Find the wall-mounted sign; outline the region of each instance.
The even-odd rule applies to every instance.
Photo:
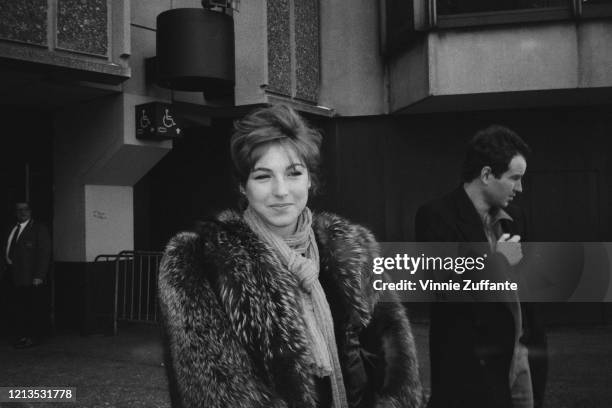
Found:
[[[155,102],[135,106],[136,132],[137,139],[152,140],[157,140],[172,139],[180,137],[182,132],[183,126],[181,125],[178,117],[173,110],[173,106],[169,104]]]

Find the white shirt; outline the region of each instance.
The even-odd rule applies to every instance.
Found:
[[[14,235],[17,230],[17,224],[12,230],[8,238],[7,245],[5,249],[5,256],[6,260],[9,265],[12,265],[12,261],[9,257],[9,249]],[[17,235],[17,239],[21,238],[20,237],[30,220],[28,219],[27,221],[20,223],[19,224],[20,228],[19,229],[19,234]]]

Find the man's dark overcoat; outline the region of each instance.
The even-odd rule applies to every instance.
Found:
[[[168,244],[160,269],[159,293],[166,347],[166,360],[173,406],[219,408],[314,407],[316,394],[311,373],[304,326],[297,302],[298,286],[296,280],[277,260],[270,250],[235,213],[227,212],[215,219],[201,223],[197,232],[179,233]],[[347,394],[354,406],[370,407],[407,408],[420,406],[422,394],[412,332],[402,304],[394,302],[380,302],[372,287],[372,258],[378,255],[378,246],[371,233],[362,227],[330,214],[319,214],[314,217],[313,226],[320,255],[320,280],[330,303]]]
[[[30,218],[30,220],[20,235],[15,248],[12,270],[12,281],[14,286],[20,287],[31,286],[34,278],[46,280],[51,262],[51,244],[48,229],[43,225]],[[5,235],[5,241],[3,244],[2,263],[5,271],[8,270],[6,263],[5,254],[11,229]]]
[[[473,303],[435,302],[431,306],[430,326],[431,397],[428,408],[511,408],[511,401],[509,382],[509,372],[515,344],[517,303],[501,302]],[[493,275],[512,276],[511,266],[500,253],[491,253],[482,222],[473,204],[462,186],[452,192],[419,208],[415,221],[415,237],[418,242],[446,242],[471,243],[463,251],[475,250],[473,254],[462,254],[477,256],[487,252],[486,268],[489,277]],[[516,207],[509,206],[504,209],[514,220],[501,220],[503,232],[524,237],[525,227],[524,218]],[[468,279],[473,278],[467,271],[462,277]]]

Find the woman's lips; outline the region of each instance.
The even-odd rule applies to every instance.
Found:
[[[289,207],[293,204],[289,203],[283,203],[279,204],[273,204],[269,206],[273,208],[276,209],[284,209]]]

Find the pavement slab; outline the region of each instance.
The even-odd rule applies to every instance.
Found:
[[[85,337],[70,333],[59,334],[48,339],[39,346],[18,351],[5,341],[0,344],[0,386],[12,386],[77,387],[77,403],[0,403],[2,407],[64,408],[125,407],[170,408],[170,403],[159,329],[150,325],[131,325],[120,328],[118,336],[89,336]],[[612,408],[612,326],[590,327],[553,327],[548,330],[549,354],[549,371],[544,408]],[[428,324],[416,323],[413,327],[419,358],[421,378],[428,394],[429,388]]]

